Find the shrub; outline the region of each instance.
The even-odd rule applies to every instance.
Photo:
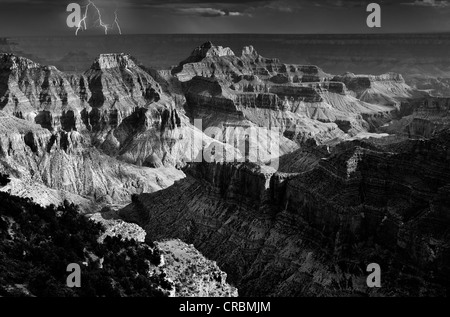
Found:
[[[76,206],[66,201],[60,206],[43,207],[32,203],[30,199],[15,197],[0,191],[0,296],[16,296],[26,294],[7,285],[24,284],[32,294],[38,296],[164,296],[159,288],[167,288],[168,283],[164,279],[148,277],[148,262],[158,265],[159,252],[151,249],[148,245],[132,240],[121,241],[121,237],[106,237],[102,245],[96,241],[105,230],[99,223],[95,223],[79,213]],[[81,265],[81,288],[67,288],[66,279],[69,273],[65,271],[69,263],[80,263],[88,261],[88,266]],[[8,239],[6,216],[13,220],[14,240]],[[97,257],[104,258],[103,269],[99,269]],[[4,183],[10,178],[0,174],[0,183]],[[121,250],[125,250],[122,255],[118,255]]]

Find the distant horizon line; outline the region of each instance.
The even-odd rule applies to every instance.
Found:
[[[240,33],[242,32],[236,33],[140,33],[118,34],[89,34],[77,36],[71,35],[1,35],[0,39],[17,38],[31,38],[54,37],[71,37],[75,38],[98,37],[107,37],[130,36],[184,36],[188,35],[193,36],[202,36],[221,35],[225,36],[229,35],[240,36],[250,35],[255,36],[262,36],[266,35],[273,36],[281,35],[286,36],[361,36],[365,35],[372,36],[395,35],[419,35],[450,34],[450,31],[435,31],[433,32],[394,32],[372,33]]]

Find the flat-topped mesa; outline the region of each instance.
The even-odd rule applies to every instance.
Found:
[[[121,68],[119,69],[128,68],[133,68],[137,66],[133,57],[127,54],[121,53],[113,53],[109,54],[100,54],[96,59],[90,69],[100,70],[104,69]]]
[[[373,104],[388,106],[394,110],[399,110],[401,103],[407,99],[424,96],[424,93],[411,88],[404,80],[401,74],[391,72],[377,76],[373,75],[356,75],[352,73],[348,73],[336,76],[331,80],[345,83],[348,89],[349,90],[354,92],[356,97],[362,101]]]
[[[27,69],[34,69],[42,67],[41,65],[33,61],[26,58],[17,56],[13,54],[5,53],[0,53],[0,70],[12,71],[15,70],[23,71]]]
[[[379,75],[371,75],[367,76],[373,81],[393,81],[397,82],[404,83],[405,81],[402,75],[398,73],[390,72],[385,74]]]
[[[341,82],[345,83],[349,89],[357,91],[357,90],[366,89],[370,88],[374,82],[392,82],[401,84],[405,84],[404,79],[401,74],[390,72],[385,74],[379,75],[357,75],[349,72],[342,75],[338,75],[333,78],[332,81]]]

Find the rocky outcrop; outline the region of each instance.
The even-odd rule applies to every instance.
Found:
[[[227,274],[220,269],[216,262],[206,259],[193,245],[189,245],[177,239],[175,240],[169,240],[155,243],[160,252],[163,259],[163,263],[156,272],[163,272],[173,285],[173,292],[170,296],[177,297],[238,297],[238,290],[227,282]]]
[[[142,228],[135,224],[125,222],[121,220],[109,218],[104,218],[103,213],[97,213],[89,215],[89,219],[99,223],[106,229],[102,234],[97,240],[99,243],[103,243],[104,239],[107,237],[119,237],[123,240],[131,240],[133,239],[138,242],[145,242],[146,232]]]
[[[236,288],[227,283],[227,274],[219,269],[216,263],[205,258],[193,245],[189,245],[179,240],[169,240],[158,242],[149,241],[149,245],[152,245],[154,251],[158,252],[160,258],[158,266],[152,265],[149,271],[150,275],[158,276],[162,274],[170,285],[170,297],[238,297],[238,292]],[[134,240],[138,242],[145,243],[146,233],[142,228],[135,224],[125,222],[119,219],[112,218],[107,212],[101,212],[89,216],[89,219],[98,222],[105,228],[105,232],[97,239],[99,243],[103,243],[106,237],[119,237],[123,240]]]

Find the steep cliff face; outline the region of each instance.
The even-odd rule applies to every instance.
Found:
[[[84,75],[87,79],[92,97],[89,100],[90,110],[85,110],[83,120],[91,131],[93,141],[103,152],[122,161],[140,166],[155,167],[164,166],[169,167],[182,166],[199,156],[202,146],[208,146],[213,140],[204,135],[193,126],[185,115],[182,106],[186,100],[180,89],[180,83],[176,81],[166,73],[153,71],[137,65],[132,57],[122,54],[107,54],[99,57],[90,69]]]
[[[135,107],[141,107],[158,101],[163,98],[160,87],[152,77],[137,65],[131,56],[123,54],[102,54],[96,59],[91,67],[84,75],[87,79],[89,91],[91,95],[87,102],[92,109],[85,114],[87,123],[93,130],[97,130],[101,129],[102,123],[109,123],[114,127],[120,124],[123,118],[128,117],[133,111]]]
[[[311,170],[300,174],[276,173],[272,170],[254,165],[216,164],[202,164],[191,167],[190,175],[169,188],[153,194],[143,194],[119,213],[125,220],[139,222],[153,239],[178,238],[193,244],[204,254],[219,263],[239,289],[241,295],[307,295],[445,295],[449,289],[448,269],[449,253],[447,228],[449,224],[447,201],[450,151],[439,141],[408,141],[392,143],[374,140],[369,142],[354,141],[338,146]],[[366,284],[366,265],[374,262],[380,264],[382,272],[382,289],[369,289]]]
[[[204,134],[190,123],[182,108],[185,98],[178,83],[168,74],[152,71],[138,65],[134,58],[125,54],[101,54],[87,71],[80,75],[67,75],[50,66],[42,66],[27,59],[8,54],[1,54],[0,96],[2,115],[5,119],[2,127],[3,161],[8,167],[11,161],[12,167],[5,170],[12,172],[21,171],[24,180],[13,180],[11,191],[23,195],[29,191],[32,197],[40,197],[30,192],[47,192],[47,198],[37,199],[43,203],[55,202],[74,194],[78,202],[85,204],[87,199],[116,203],[128,202],[131,194],[155,190],[170,185],[172,181],[185,175],[174,167],[181,166],[200,157],[203,148],[209,148],[214,140]],[[240,157],[241,153],[228,145],[224,145],[233,156]],[[19,133],[7,127],[17,125],[25,130]],[[13,117],[23,119],[17,121]]]
[[[50,66],[42,66],[27,59],[8,54],[2,54],[0,60],[0,108],[7,113],[34,122],[51,131],[79,131],[91,139],[93,144],[110,155],[117,156],[124,152],[123,148],[133,142],[137,134],[157,125],[155,135],[180,126],[182,113],[178,114],[176,107],[181,101],[168,95],[148,71],[140,67],[132,57],[126,54],[102,54],[95,60],[90,69],[81,75],[67,75]],[[144,157],[138,157],[133,163],[145,160],[150,153]],[[161,142],[172,142],[170,138]],[[165,152],[158,158],[163,160]]]
[[[154,169],[138,167],[118,161],[98,151],[90,146],[89,141],[78,132],[51,132],[33,123],[13,117],[0,111],[0,167],[3,173],[11,175],[13,181],[10,189],[12,193],[21,193],[35,197],[44,205],[54,203],[57,198],[61,199],[58,204],[64,199],[80,203],[90,210],[94,206],[86,202],[93,199],[97,204],[108,203],[124,203],[130,200],[132,194],[140,193],[146,191],[154,191],[172,184],[174,180],[184,177],[184,173],[176,169],[164,168]],[[48,197],[38,194],[48,192]]]

